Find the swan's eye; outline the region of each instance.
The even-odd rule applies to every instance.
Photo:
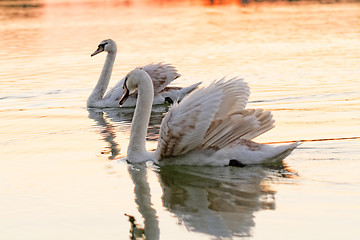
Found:
[[[105,48],[105,45],[109,44],[107,43],[102,43],[97,46],[100,47]]]

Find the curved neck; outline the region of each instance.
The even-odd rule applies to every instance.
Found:
[[[100,76],[96,86],[92,93],[89,97],[89,101],[98,101],[102,99],[104,95],[109,84],[113,67],[116,55],[116,51],[112,52],[110,52],[107,54],[105,62]]]
[[[131,129],[131,134],[130,141],[127,153],[129,162],[136,162],[150,160],[148,159],[143,159],[149,157],[149,154],[146,150],[146,135],[151,113],[152,105],[154,96],[153,89],[153,84],[151,79],[148,77],[142,79],[139,81],[138,88],[138,96],[135,110],[132,122]]]

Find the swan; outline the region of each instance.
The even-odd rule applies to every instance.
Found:
[[[298,146],[298,142],[278,146],[256,143],[250,140],[275,127],[271,112],[260,109],[245,109],[250,92],[247,83],[238,78],[222,79],[215,81],[206,87],[195,90],[186,97],[179,103],[175,103],[164,117],[161,123],[157,148],[153,151],[146,151],[146,134],[151,112],[151,103],[153,99],[153,84],[148,74],[140,69],[135,69],[128,74],[124,83],[124,93],[118,104],[123,105],[129,95],[137,90],[138,96],[131,127],[130,141],[127,151],[127,161],[133,163],[152,161],[159,165],[183,165],[242,166],[249,164],[260,164],[268,162],[280,161],[290,154],[292,150]]]
[[[106,91],[109,84],[112,71],[117,51],[117,46],[115,41],[111,39],[107,39],[102,41],[95,52],[90,55],[94,56],[102,52],[107,52],[106,59],[100,76],[95,88],[88,98],[87,103],[87,107],[119,107],[119,100],[123,93],[122,85],[125,80],[125,77],[121,80],[110,90],[105,94]],[[183,97],[195,89],[201,82],[199,82],[188,87],[183,88],[175,87],[167,87],[167,85],[180,76],[174,67],[169,64],[157,63],[159,64],[149,64],[140,68],[148,73],[153,81],[154,88],[153,90],[155,94],[153,104],[163,104],[167,102],[172,103],[176,101],[180,101]],[[124,106],[129,107],[134,107],[136,103],[137,94],[133,93],[132,95]]]

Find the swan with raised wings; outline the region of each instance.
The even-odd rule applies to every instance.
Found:
[[[87,107],[119,107],[118,101],[123,94],[123,88],[124,78],[117,83],[114,87],[105,94],[106,91],[109,84],[115,59],[117,51],[117,46],[114,40],[108,39],[103,41],[99,44],[97,50],[90,56],[94,56],[102,52],[107,52],[106,59],[100,76],[96,86],[91,94],[88,98],[87,103]],[[172,103],[180,100],[185,96],[196,88],[200,83],[200,82],[184,88],[176,87],[168,87],[169,84],[180,76],[174,67],[169,64],[157,63],[159,64],[149,64],[140,68],[143,70],[149,75],[153,82],[153,88],[154,96],[153,103],[154,105],[163,104],[167,102]],[[129,100],[123,105],[127,107],[133,107],[136,105],[137,93],[135,92],[129,96]]]
[[[187,96],[178,104],[173,105],[163,119],[161,123],[157,149],[152,152],[146,150],[146,136],[151,110],[151,104],[153,97],[153,87],[151,79],[147,73],[140,69],[135,69],[128,74],[124,82],[124,94],[119,102],[120,106],[125,103],[128,95],[137,90],[138,96],[132,123],[130,141],[127,152],[127,161],[134,163],[142,162],[151,160],[160,165],[164,164],[185,165],[241,166],[249,164],[257,164],[281,160],[287,156],[298,146],[298,142],[290,144],[277,146],[252,142],[250,140],[275,127],[271,112],[260,109],[245,109],[250,92],[247,84],[242,79],[236,78],[218,80],[206,87],[198,89]]]

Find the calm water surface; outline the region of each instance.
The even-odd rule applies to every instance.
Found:
[[[8,1],[0,1],[0,152],[0,239],[130,239],[132,232],[140,236],[145,229],[147,239],[353,239],[359,234],[358,225],[360,218],[360,59],[360,2],[327,4],[313,3],[256,3],[245,5],[227,1],[222,5],[212,5],[199,1],[72,1],[60,0]],[[257,166],[241,168],[180,167],[130,166],[120,159],[126,155],[132,113],[132,109],[86,109],[86,100],[97,80],[106,54],[90,58],[100,41],[109,37],[117,41],[119,51],[114,69],[111,86],[135,66],[162,61],[174,64],[183,76],[175,83],[181,87],[201,80],[206,84],[224,76],[242,76],[252,86],[249,107],[272,109],[277,127],[255,140],[261,142],[275,142],[299,140],[325,140],[305,142],[286,159],[283,166]],[[155,148],[159,125],[166,107],[154,108],[149,131],[148,149]]]

